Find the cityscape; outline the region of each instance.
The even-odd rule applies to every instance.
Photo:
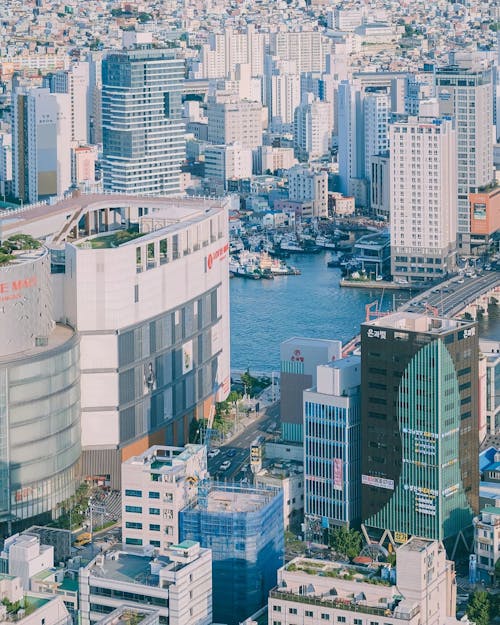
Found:
[[[496,0],[91,0],[0,0],[0,625],[500,625],[500,2]]]

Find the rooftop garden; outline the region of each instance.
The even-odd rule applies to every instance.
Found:
[[[0,248],[0,266],[8,264],[15,259],[15,251],[25,251],[38,249],[41,247],[41,243],[30,235],[24,234],[15,234],[1,242]]]
[[[144,235],[135,228],[128,228],[128,229],[113,231],[112,232],[86,239],[79,244],[79,247],[90,247],[93,249],[101,249],[118,247],[123,244],[140,237]]]
[[[391,582],[380,577],[381,566],[370,569],[361,569],[353,565],[325,561],[323,562],[305,559],[303,560],[297,560],[293,561],[286,566],[286,570],[291,572],[300,571],[310,575],[340,579],[348,581],[356,581],[375,585],[388,586],[392,586]]]

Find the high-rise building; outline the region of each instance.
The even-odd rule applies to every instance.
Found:
[[[441,278],[453,271],[456,265],[456,245],[457,203],[456,199],[457,167],[455,123],[449,119],[430,117],[407,117],[390,125],[390,212],[391,234],[391,273],[395,279],[403,279],[411,283],[416,283]]]
[[[238,99],[233,96],[218,96],[210,99],[207,109],[208,123],[208,140],[212,143],[220,145],[238,143],[244,148],[252,149],[256,148],[262,144],[263,117],[262,106],[259,102]]]
[[[12,98],[13,142],[13,189],[15,196],[26,202],[36,202],[40,199],[61,195],[71,187],[71,118],[70,95],[62,93],[51,93],[47,88],[19,88],[14,91]]]
[[[304,391],[304,506],[307,540],[323,541],[327,537],[329,529],[339,526],[349,526],[360,521],[361,511],[360,493],[361,489],[360,383],[361,379],[361,364],[359,356],[352,356],[317,367],[316,387]]]
[[[280,31],[272,34],[270,38],[270,51],[272,55],[286,61],[294,61],[299,75],[304,72],[322,72],[325,70],[327,46],[325,44],[323,32],[313,30],[305,26],[304,29],[296,31]]]
[[[334,340],[294,337],[280,343],[280,387],[281,391],[280,418],[282,429],[282,437],[285,441],[303,444],[303,391],[316,385],[317,366],[341,359],[342,342]]]
[[[391,107],[391,100],[388,88],[372,88],[366,90],[363,104],[364,146],[364,177],[371,181],[371,158],[387,151],[389,144],[388,126]]]
[[[157,549],[163,555],[172,545],[180,542],[178,513],[197,495],[199,482],[208,478],[206,445],[188,445],[184,447],[176,447],[154,446],[143,453],[128,459],[122,465],[122,539],[125,545],[144,546],[148,545]]]
[[[328,154],[331,143],[331,139],[333,124],[333,116],[332,105],[328,102],[322,101],[315,99],[311,93],[305,95],[300,106],[296,108],[294,116],[294,142],[297,156],[299,160],[306,161],[319,158]]]
[[[223,189],[227,189],[227,182],[230,180],[249,179],[252,175],[252,151],[248,148],[244,148],[238,144],[230,145],[207,145],[204,152],[205,156],[205,178],[211,181],[220,183]]]
[[[457,193],[459,245],[464,253],[471,252],[470,228],[469,193],[478,191],[493,180],[492,124],[493,126],[493,100],[492,69],[484,62],[478,63],[472,58],[456,58],[457,64],[437,69],[435,77],[436,95],[439,100],[440,114],[455,117],[457,131],[458,179]]]
[[[71,141],[80,144],[87,144],[89,139],[88,127],[89,123],[88,119],[89,85],[89,63],[84,61],[74,63],[68,70],[61,70],[48,76],[47,80],[51,93],[64,93],[70,95]]]
[[[179,514],[182,540],[195,540],[212,551],[214,622],[236,625],[265,605],[269,591],[276,585],[277,570],[283,564],[284,550],[283,492],[274,489],[214,484],[200,488],[198,498]]]
[[[180,176],[181,165],[185,158],[185,131],[182,116],[181,94],[184,78],[184,61],[177,58],[173,50],[161,49],[133,49],[120,52],[112,52],[102,62],[102,123],[104,188],[112,192],[153,195],[166,195],[179,193],[181,189]]]
[[[368,531],[381,534],[387,529],[398,541],[414,535],[437,540],[452,539],[469,527],[478,508],[478,343],[476,323],[472,322],[433,317],[423,314],[400,312],[361,325],[362,379],[362,520]]]

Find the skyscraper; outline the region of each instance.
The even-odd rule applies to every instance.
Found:
[[[454,537],[470,525],[478,509],[478,343],[476,323],[404,312],[392,314],[361,325],[362,374],[362,516],[365,527],[379,533],[388,530],[403,543],[410,534],[439,541]]]
[[[456,196],[457,174],[456,137],[455,122],[449,119],[430,117],[404,117],[390,125],[390,211],[391,233],[391,274],[397,279],[403,278],[413,283],[442,278],[456,266],[457,200]]]
[[[468,194],[477,191],[482,187],[489,184],[493,178],[493,164],[492,137],[493,111],[492,70],[485,62],[477,63],[472,59],[461,58],[457,60],[459,64],[444,67],[436,70],[436,94],[439,100],[441,114],[455,117],[457,125],[458,183],[458,228],[460,248],[466,253],[470,252],[470,216]]]
[[[137,49],[111,53],[102,61],[102,117],[104,189],[116,192],[155,195],[166,195],[180,192],[180,168],[185,156],[184,124],[182,120],[181,93],[184,77],[184,64],[170,49]]]

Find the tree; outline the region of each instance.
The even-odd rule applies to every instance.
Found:
[[[477,625],[488,625],[490,616],[491,604],[490,598],[487,592],[483,591],[475,591],[468,604],[466,611],[468,618]]]
[[[362,539],[361,535],[358,531],[344,527],[334,529],[331,533],[329,541],[332,549],[338,554],[345,557],[347,559],[351,559],[357,556],[361,552]]]

